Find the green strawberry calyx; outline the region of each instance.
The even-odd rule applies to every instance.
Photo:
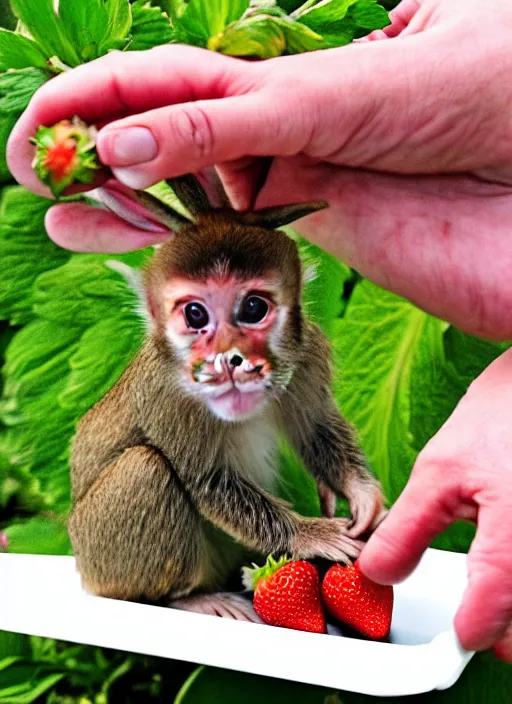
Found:
[[[64,120],[50,127],[39,126],[35,136],[29,140],[36,148],[32,166],[39,179],[50,188],[54,196],[59,197],[65,188],[76,182],[88,184],[94,180],[96,173],[101,167],[96,150],[96,141],[97,131],[94,126],[88,126],[76,116],[71,120]]]
[[[244,567],[242,570],[242,579],[244,587],[249,591],[255,591],[258,584],[261,580],[266,580],[271,577],[281,568],[292,561],[286,554],[276,560],[271,554],[267,559],[266,564],[260,567],[253,562],[252,567]]]

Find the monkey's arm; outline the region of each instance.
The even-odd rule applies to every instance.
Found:
[[[304,357],[291,382],[284,403],[284,425],[289,439],[302,458],[307,469],[317,481],[323,514],[330,517],[334,516],[336,496],[343,496],[348,499],[353,519],[353,525],[349,533],[354,536],[360,535],[376,525],[384,516],[384,499],[379,483],[368,470],[364,455],[357,445],[353,429],[343,417],[337,407],[331,391],[332,372],[331,367],[331,351],[329,343],[318,327],[308,323],[306,330]]]
[[[184,486],[201,515],[246,546],[266,554],[290,553],[295,556],[303,558],[324,557],[331,560],[342,561],[357,557],[361,548],[360,542],[347,536],[348,521],[344,519],[327,520],[302,517],[288,508],[285,503],[262,491],[231,468],[218,468],[200,475],[180,477]]]

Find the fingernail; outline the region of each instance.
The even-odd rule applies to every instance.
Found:
[[[100,151],[107,151],[108,165],[113,166],[129,166],[146,162],[155,158],[157,154],[158,149],[156,141],[151,131],[144,127],[131,127],[118,130],[114,129],[101,135]]]
[[[132,168],[124,167],[117,167],[119,168],[112,167],[112,172],[116,179],[121,183],[132,189],[144,189],[156,182],[148,178],[147,174],[141,173],[141,170],[136,167]]]

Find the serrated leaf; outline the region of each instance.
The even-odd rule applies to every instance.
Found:
[[[206,47],[209,39],[223,32],[227,25],[239,19],[249,7],[249,0],[190,0],[184,12],[177,15],[174,23],[179,34],[185,34],[191,44]]]
[[[0,113],[13,113],[18,114],[25,109],[36,90],[42,86],[51,76],[50,72],[37,68],[27,68],[23,69],[18,69],[0,74]]]
[[[153,47],[172,42],[175,38],[175,33],[166,14],[161,11],[159,7],[155,7],[150,4],[149,0],[137,0],[132,6],[132,15],[133,19],[131,31],[132,40],[129,45],[129,50],[145,50]]]
[[[18,69],[30,67],[46,67],[46,57],[35,42],[28,38],[16,33],[0,28],[0,71],[6,71],[9,69]]]
[[[299,14],[298,19],[314,31],[322,35],[324,40],[324,46],[342,46],[350,43],[353,39],[365,36],[373,30],[383,28],[389,24],[389,17],[386,10],[375,0],[325,0]]]
[[[60,60],[69,66],[78,66],[81,62],[79,54],[66,34],[61,22],[54,10],[53,0],[11,0],[12,9],[47,57],[58,56]]]
[[[8,551],[12,553],[58,555],[71,555],[71,546],[64,521],[38,516],[23,522],[12,524],[5,529],[8,542]]]
[[[8,320],[13,324],[25,323],[33,317],[32,306],[32,288],[37,277],[42,273],[60,265],[69,259],[70,253],[58,247],[48,238],[44,226],[44,217],[52,203],[48,200],[35,195],[16,185],[3,190],[0,205],[0,318]]]

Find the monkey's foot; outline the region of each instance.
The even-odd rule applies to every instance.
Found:
[[[262,623],[262,621],[255,612],[251,602],[242,595],[225,592],[219,592],[210,594],[199,594],[173,601],[169,604],[170,608],[237,620],[258,623]]]

